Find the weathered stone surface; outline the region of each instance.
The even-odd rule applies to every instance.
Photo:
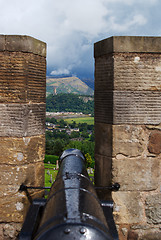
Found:
[[[0,225],[0,239],[6,240],[10,240],[10,239],[14,240],[18,239],[18,233],[20,232],[22,225],[21,223],[12,223],[8,224],[10,223],[5,224],[7,223],[3,223],[1,224]]]
[[[159,91],[134,91],[136,92],[128,91],[124,92],[120,91],[115,91],[114,94],[114,115],[113,120],[114,124],[124,123],[143,124],[159,124],[161,120],[161,95]]]
[[[0,224],[0,239],[17,239],[18,232],[26,214],[29,204],[29,199],[31,200],[36,197],[42,197],[44,191],[37,191],[30,190],[27,198],[25,192],[19,192],[20,185],[23,183],[29,186],[44,186],[44,162],[43,164],[45,149],[45,109],[46,85],[45,81],[46,77],[46,44],[33,38],[26,36],[13,36],[0,35],[0,115],[0,201],[0,222],[5,224]]]
[[[1,204],[0,205],[0,210],[1,214],[0,217],[0,222],[23,222],[24,214],[25,204],[27,203],[26,198],[25,196],[19,196],[18,192],[17,194],[9,197],[4,197],[0,199]]]
[[[113,55],[114,61],[114,81],[113,85],[115,90],[130,91],[139,91],[137,90],[146,91],[144,90],[153,91],[160,91],[161,89],[160,80],[161,82],[160,70],[161,72],[161,56],[158,54],[134,53],[126,53],[128,54],[122,53],[118,53]],[[107,82],[110,79],[106,79]]]
[[[11,223],[13,224],[4,224],[3,231],[4,235],[4,239],[16,239],[18,236],[19,231],[20,233],[21,228],[21,224],[15,224]]]
[[[29,102],[33,102],[37,103],[41,102],[45,103],[46,77],[45,73],[46,67],[46,62],[45,58],[37,55],[24,53],[15,52],[11,53],[6,53],[0,52],[0,60],[1,64],[0,75],[0,102],[3,103],[23,102],[24,103]]]
[[[0,165],[1,169],[1,173],[0,178],[1,185],[10,185],[15,186],[13,185],[19,186],[23,183],[27,185],[29,185],[34,186],[36,181],[37,184],[39,181],[39,185],[42,186],[43,186],[44,182],[44,175],[42,176],[42,173],[44,173],[44,166],[42,162],[39,162],[35,164],[30,164],[22,166],[16,166],[4,165]],[[41,175],[37,175],[37,174],[40,170],[41,174]]]
[[[27,210],[29,206],[29,202],[25,192],[21,192],[17,191],[16,193],[11,194],[11,192],[2,197],[0,197],[0,203],[1,201],[0,207],[0,211],[1,213],[0,218],[0,222],[8,222],[8,223],[12,222],[21,223],[23,222],[27,212]],[[32,200],[36,198],[40,198],[43,196],[44,192],[45,191],[37,191],[29,190],[29,196],[30,200]]]
[[[44,166],[44,160],[43,162],[37,163],[35,165],[35,186],[44,186],[45,182],[44,184],[44,177],[45,173]]]
[[[161,224],[161,194],[155,194],[153,195],[149,195],[146,199],[146,215],[148,223],[159,224]]]
[[[45,133],[45,108],[46,108],[45,104],[0,104],[0,136],[2,137],[6,137],[10,136],[15,137],[22,137],[38,135],[38,133],[41,135]]]
[[[120,192],[112,192],[112,196],[115,203],[114,213],[116,222],[119,227],[120,240],[146,240],[159,239],[158,231],[160,222],[160,208],[158,204],[160,197],[151,197],[156,194],[159,195],[161,177],[160,166],[161,138],[160,134],[161,114],[161,74],[161,38],[137,37],[111,37],[95,44],[95,120],[96,142],[95,150],[96,162],[96,181],[99,185],[106,184],[108,177],[106,176],[111,176],[110,172],[106,175],[107,168],[105,159],[109,159],[108,164],[112,161],[112,182],[119,182],[121,186]],[[104,175],[104,179],[98,176],[100,174]],[[110,129],[110,135],[107,130]]]
[[[139,238],[138,234],[136,233],[138,232],[132,231],[130,230],[128,233],[127,240],[138,240]]]
[[[133,53],[113,53],[101,56],[95,60],[95,78],[98,79],[95,83],[96,92],[117,90],[118,91],[146,91],[144,90],[153,91],[160,91],[161,87],[160,83],[161,79],[160,73],[161,69],[161,57],[159,54]]]
[[[153,131],[152,131],[149,137],[149,140],[148,149],[150,153],[153,153],[157,155],[161,153],[161,131],[155,131],[157,130]]]
[[[0,51],[7,51],[18,52],[16,51],[23,52],[29,52],[42,56],[46,57],[46,43],[43,42],[34,38],[29,36],[17,35],[1,35],[1,38],[3,42],[2,47],[1,49],[0,47]]]
[[[10,198],[10,196],[12,196],[18,193],[20,186],[18,185],[0,185],[0,199],[4,197]]]
[[[113,72],[114,66],[114,59],[112,54],[108,54],[110,55],[105,55],[101,57],[95,59],[95,79],[97,79],[97,81],[95,81],[95,93],[100,92],[105,90],[108,91],[112,90],[114,86],[114,70]]]
[[[5,35],[0,35],[0,51],[4,51],[5,49]]]
[[[160,172],[159,165],[160,159],[158,158],[147,157],[147,158],[140,157],[134,158],[128,158],[123,155],[117,155],[118,159],[113,159],[112,162],[112,177],[113,175],[112,181],[115,182],[119,182],[121,186],[121,190],[124,191],[145,191],[156,190],[159,186],[159,182]]]
[[[101,92],[96,89],[95,100],[95,118],[96,122],[100,122],[110,124],[148,124],[160,124],[161,114],[161,95],[159,91],[114,91],[112,92],[105,90]]]
[[[101,123],[95,123],[95,152],[96,154],[100,154],[104,156],[112,156],[112,125],[105,124]]]
[[[127,240],[136,240],[134,239],[139,240],[160,240],[161,238],[161,232],[159,228],[155,228],[151,227],[151,229],[143,229],[145,228],[141,229],[133,230],[129,230]]]
[[[159,37],[131,36],[114,36],[109,38],[108,38],[98,42],[94,44],[94,54],[95,58],[100,56],[108,54],[108,53],[119,52],[127,53],[132,52],[137,53],[135,52],[146,53],[161,53],[161,38]]]
[[[143,127],[142,126],[134,125],[113,125],[113,141],[112,139],[113,147],[113,156],[120,154],[127,156],[134,157],[141,156],[146,146],[146,139],[147,137]]]
[[[31,163],[39,161],[43,161],[45,156],[45,138],[44,134],[39,136],[29,137],[18,138],[6,137],[0,137],[0,164],[9,164],[20,165],[28,163]]]
[[[161,132],[161,123],[158,125],[146,125],[146,128],[149,130],[160,130]]]
[[[136,192],[126,192],[120,191],[118,192],[112,192],[112,197],[115,205],[114,208],[114,212],[113,212],[115,220],[117,224],[133,224],[141,222],[145,222],[144,211],[143,206],[143,202],[142,204],[140,193]]]
[[[161,238],[161,233],[159,229],[156,231],[155,229],[153,232],[153,230],[145,232],[139,239],[140,240],[160,240]]]
[[[0,82],[1,83],[0,88],[0,102],[25,102],[29,101],[38,102],[45,102],[45,96],[44,94],[45,90],[45,81],[46,77],[45,75],[46,63],[45,58],[40,57],[40,56],[22,53],[10,53],[6,54],[0,53],[1,68],[0,73],[1,77]]]

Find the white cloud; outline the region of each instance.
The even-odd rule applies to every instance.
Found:
[[[138,0],[105,0],[106,3],[116,3],[114,4],[119,3],[129,5],[135,4],[135,5],[140,3],[143,4],[147,4],[147,5],[151,4],[151,5],[155,4],[159,2],[159,0],[140,0],[142,1]]]
[[[142,15],[139,14],[134,16],[130,19],[126,19],[122,21],[124,22],[117,22],[117,18],[115,17],[110,17],[109,22],[110,22],[110,26],[111,30],[119,32],[123,32],[128,30],[129,29],[134,26],[140,26],[146,24],[147,20],[143,15]]]
[[[57,70],[53,70],[50,74],[55,76],[62,75],[69,75],[70,73],[71,72],[67,69],[59,69]]]

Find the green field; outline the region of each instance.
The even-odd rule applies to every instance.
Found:
[[[80,118],[72,118],[64,119],[66,122],[71,123],[74,121],[78,124],[79,123],[87,123],[89,125],[94,125],[94,117],[84,117]]]

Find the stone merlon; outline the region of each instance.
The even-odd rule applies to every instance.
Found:
[[[127,53],[128,52],[147,53],[161,53],[161,37],[154,37],[136,36],[115,36],[108,38],[98,42],[94,44],[94,57],[97,57],[108,54],[108,53],[121,52],[119,53],[123,52]]]
[[[32,37],[23,35],[0,35],[0,52],[6,51],[13,52],[22,52],[33,53],[41,56],[46,57],[46,43],[43,42]]]

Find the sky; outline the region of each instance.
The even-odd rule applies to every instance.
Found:
[[[0,0],[0,34],[28,35],[38,39],[47,43],[47,75],[53,77],[70,75],[76,76],[82,79],[94,79],[94,43],[103,39],[113,36],[161,36],[161,0]]]

